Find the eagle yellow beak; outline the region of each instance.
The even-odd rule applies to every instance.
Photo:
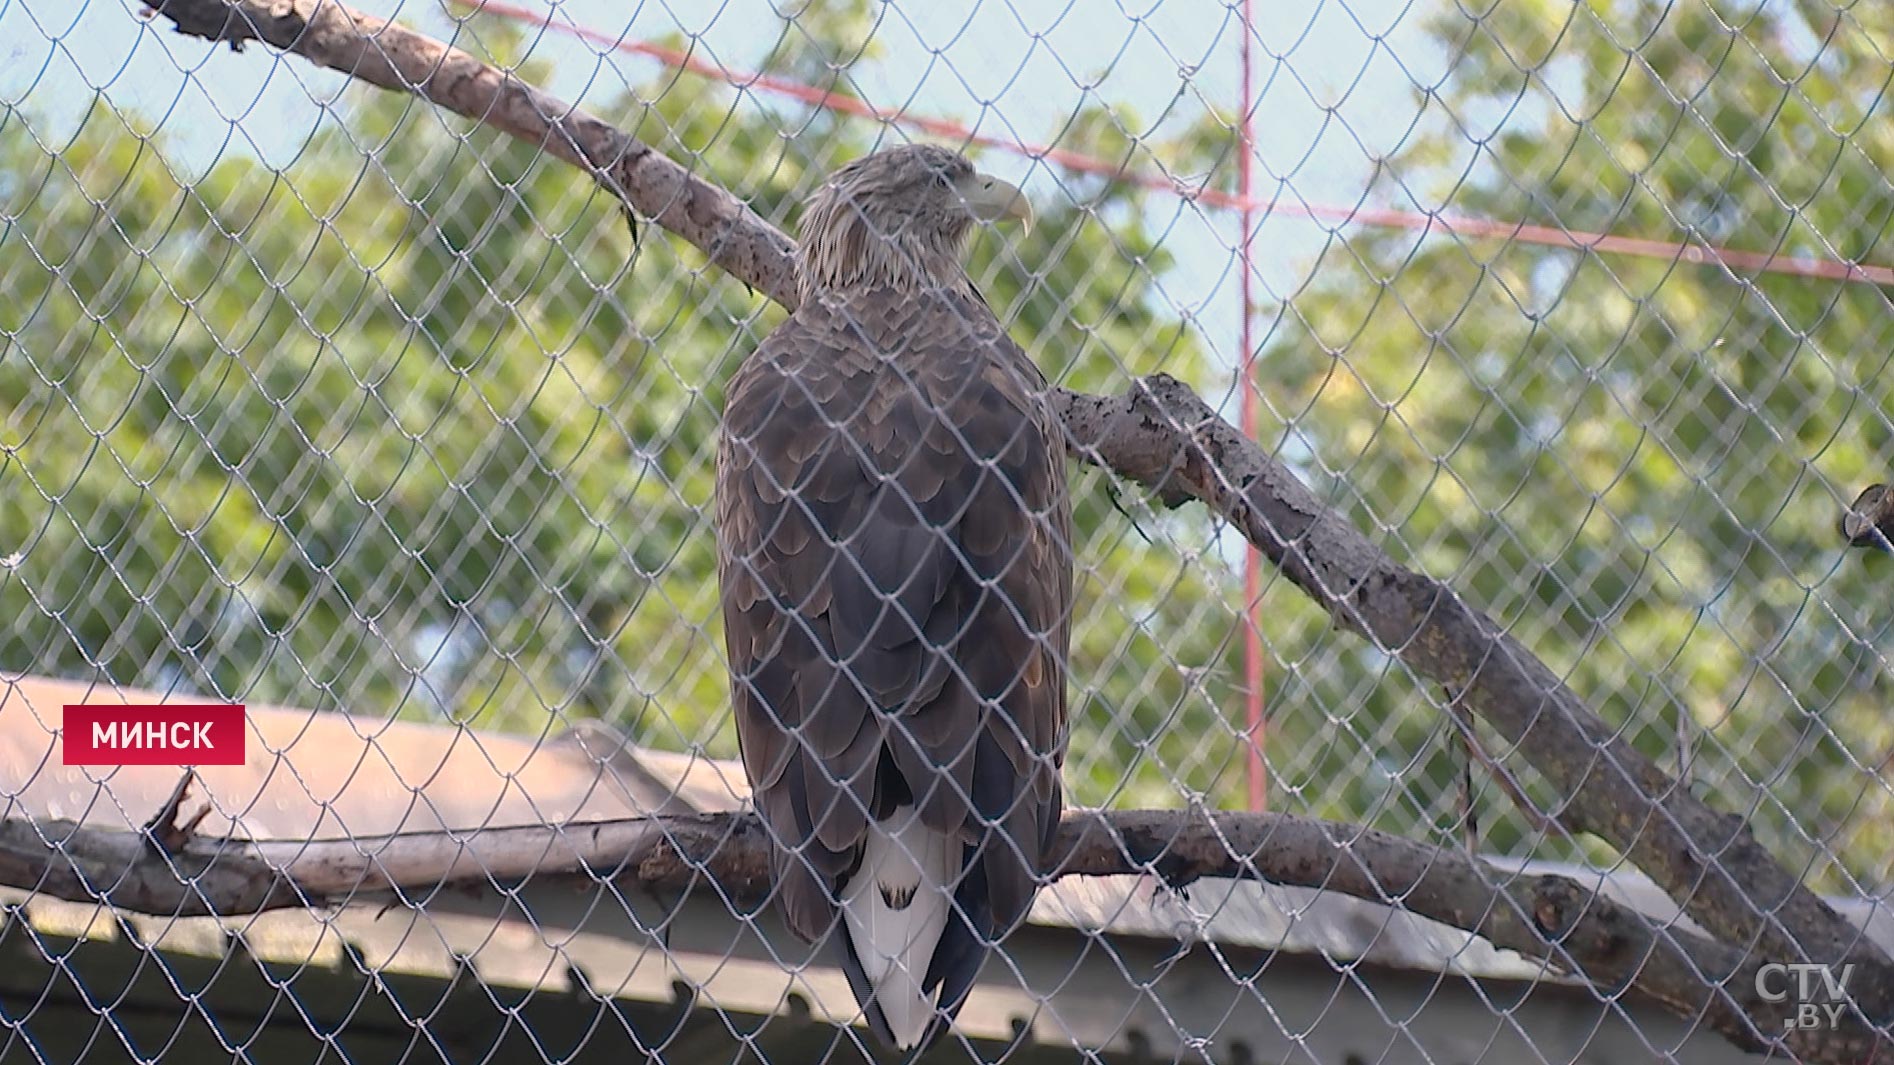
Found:
[[[977,172],[955,184],[971,215],[977,220],[987,222],[1019,221],[1028,232],[1034,219],[1030,202],[1020,189],[1010,183],[987,174]]]

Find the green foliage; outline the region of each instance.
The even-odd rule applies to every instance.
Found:
[[[1833,524],[1861,485],[1889,478],[1888,295],[1871,286],[1491,240],[1355,229],[1318,264],[1316,284],[1284,306],[1267,360],[1277,409],[1310,412],[1293,426],[1335,497],[1407,562],[1446,578],[1552,664],[1644,752],[1672,765],[1681,716],[1699,736],[1694,786],[1717,806],[1749,815],[1765,843],[1833,888],[1890,879],[1894,797],[1876,777],[1894,743],[1883,560],[1843,557]],[[1880,7],[1839,12],[1822,5],[1596,3],[1492,2],[1474,18],[1452,7],[1432,24],[1454,62],[1449,80],[1425,105],[1432,131],[1390,162],[1382,191],[1398,205],[1561,228],[1805,256],[1889,262],[1894,132],[1880,115],[1893,19]],[[1346,708],[1342,722],[1444,789],[1456,763],[1438,734],[1439,698],[1398,671],[1370,689],[1311,611],[1280,617],[1269,638],[1282,656],[1311,663],[1304,677],[1318,705]],[[1375,801],[1373,782],[1338,772],[1353,749],[1344,742],[1296,765],[1290,785],[1341,781],[1310,805],[1339,814]],[[1497,824],[1493,842],[1522,852],[1536,847],[1521,821]]]
[[[0,122],[0,667],[378,714],[442,715],[533,732],[586,716],[614,720],[646,743],[732,754],[706,506],[722,381],[782,314],[649,225],[636,245],[615,203],[566,165],[398,96],[359,92],[282,174],[233,157],[194,181],[180,177],[163,136],[97,107],[69,142],[43,145],[22,112]],[[1831,888],[1890,879],[1894,798],[1874,776],[1894,749],[1881,582],[1894,561],[1841,555],[1832,527],[1840,504],[1884,472],[1894,432],[1886,376],[1889,299],[1873,287],[1486,239],[1355,228],[1314,263],[1315,282],[1277,310],[1263,364],[1287,459],[1401,559],[1446,579],[1546,659],[1647,754],[1673,762],[1681,718],[1697,736],[1693,785]],[[1395,205],[1586,231],[1887,263],[1894,129],[1876,120],[1894,20],[1876,8],[1506,2],[1471,17],[1450,8],[1432,26],[1456,65],[1378,191]],[[1080,803],[1230,803],[1240,787],[1238,581],[1200,508],[1160,513],[1095,470],[1074,467],[1081,569],[1070,780]],[[1272,579],[1264,587],[1276,791],[1288,809],[1455,837],[1460,753],[1439,694]],[[1211,389],[1203,346],[1156,291],[1170,258],[1140,188],[1065,174],[1030,236],[979,236],[970,269],[1014,334],[1063,384],[1101,391],[1160,368]],[[785,226],[822,175],[879,143],[874,126],[820,111],[765,111],[699,79],[663,75],[605,110]],[[1134,116],[1088,108],[1058,130],[1060,146],[1228,181],[1229,132],[1213,115],[1168,143],[1137,143]],[[764,59],[769,71],[846,91],[874,9],[810,4]],[[1566,856],[1488,792],[1480,800],[1491,846]],[[478,38],[501,52],[519,41],[485,20]]]
[[[367,713],[442,714],[488,727],[535,731],[587,716],[615,720],[645,742],[734,754],[715,600],[713,534],[706,509],[722,381],[781,314],[707,266],[701,254],[647,226],[636,248],[615,203],[572,169],[522,144],[389,94],[356,92],[284,173],[233,157],[192,182],[172,170],[164,138],[98,106],[71,143],[44,148],[15,113],[0,133],[0,274],[11,290],[0,310],[0,551],[18,554],[0,574],[0,667]],[[1233,627],[1224,572],[1203,516],[1147,516],[1149,543],[1115,509],[1100,475],[1078,477],[1083,565],[1073,776],[1079,801],[1165,802],[1230,786],[1229,730],[1196,669],[1226,676]],[[974,275],[1047,370],[1086,388],[1117,387],[1128,370],[1208,377],[1200,343],[1154,297],[1165,254],[1141,221],[1142,191],[1099,185],[1083,199],[1042,203],[1040,226],[1018,244],[980,237]],[[871,148],[872,126],[822,113],[762,113],[703,81],[664,76],[606,111],[781,223],[829,169]],[[868,9],[813,5],[767,58],[772,72],[813,79],[859,58]],[[1085,150],[1117,128],[1102,114],[1084,116],[1064,143]],[[501,25],[482,22],[479,40],[499,52],[517,46]],[[1175,150],[1205,155],[1207,133]]]

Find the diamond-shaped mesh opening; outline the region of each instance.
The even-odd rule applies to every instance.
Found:
[[[937,1056],[1026,1061],[1722,1061],[1772,951],[1766,932],[1734,936],[1631,850],[1707,804],[1850,918],[1873,912],[1894,874],[1884,553],[1848,550],[1836,524],[1894,452],[1887,366],[1894,154],[1884,122],[1894,19],[1874,5],[1636,4],[841,4],[372,6],[347,34],[285,31],[324,5],[0,2],[0,790],[5,797],[0,1060],[856,1060],[881,1054],[834,931],[808,946],[782,920],[804,877],[827,878],[831,911],[879,859],[934,862],[920,888],[987,958]],[[671,231],[714,207],[687,197],[629,211],[607,182],[495,106],[453,109],[474,63],[490,64],[482,92],[535,84],[619,130],[788,234],[843,163],[909,144],[947,145],[1025,193],[1031,230],[972,225],[962,272],[888,299],[937,300],[964,279],[955,346],[884,329],[873,389],[807,371],[777,401],[799,425],[754,462],[849,453],[869,472],[838,488],[759,479],[761,539],[746,545],[718,515],[719,441],[732,380],[802,321]],[[1246,544],[1242,514],[1177,499],[1082,460],[1037,483],[1001,459],[1065,446],[1045,387],[1114,397],[1160,372],[1184,382],[1399,566],[1437,579],[1596,712],[1594,774],[1648,759],[1663,809],[1627,829],[1585,812],[1531,741],[1399,641],[1363,637],[1365,594],[1327,605]],[[135,831],[173,794],[175,767],[80,768],[61,760],[63,705],[164,700],[247,704],[249,762],[200,772],[183,811],[210,806],[183,849],[122,852],[200,872],[189,846],[288,869],[289,896],[212,918],[139,903],[69,830]],[[822,507],[920,483],[947,486],[890,520],[934,525],[948,563],[926,616],[899,618],[980,725],[1013,714],[989,751],[902,686],[859,671],[824,603],[876,575],[884,526],[838,528]],[[1212,833],[1221,873],[1189,884],[1187,844],[1122,845],[1110,875],[1044,876],[1019,928],[982,928],[981,863],[1052,862],[1011,825],[1057,775],[1066,807]],[[1575,875],[1667,945],[1723,939],[1735,976],[1698,950],[1695,997],[1664,999],[1656,960],[1622,973],[1527,929],[1521,871]],[[884,773],[911,740],[951,769],[910,797],[967,812],[957,835],[820,840],[825,817],[885,823],[875,789],[821,773]],[[1391,833],[1434,876],[1470,869],[1457,920],[1352,827],[1295,874],[1311,819]],[[719,551],[800,627],[736,654],[726,642]],[[766,676],[790,639],[837,673],[817,723],[791,721]],[[731,672],[808,781],[780,810],[733,705]],[[1007,365],[1027,382],[1006,433],[981,437],[975,417]],[[403,70],[387,17],[473,57]],[[823,722],[846,712],[889,734],[885,758],[850,756]],[[1072,595],[1015,580],[1027,540],[1074,573]],[[813,528],[814,583],[784,585],[783,522]],[[1035,740],[1031,683],[1065,688],[1065,719]],[[318,893],[296,877],[322,863],[373,872]],[[886,326],[851,304],[824,343]],[[248,27],[240,54],[201,38],[225,16]],[[944,393],[921,378],[958,358],[979,371]],[[975,548],[976,495],[1011,539]],[[1704,883],[1749,875],[1711,840]],[[1738,922],[1806,917],[1759,895]],[[905,232],[875,215],[869,243],[894,247]],[[1829,1061],[1817,1024],[1791,1052]],[[601,864],[599,825],[633,842]]]

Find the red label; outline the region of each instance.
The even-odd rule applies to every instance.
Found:
[[[103,766],[128,765],[195,766],[245,764],[246,731],[243,705],[166,703],[162,704],[66,704],[62,740],[64,764],[71,765]]]

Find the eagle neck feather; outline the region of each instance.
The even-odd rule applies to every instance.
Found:
[[[920,227],[878,227],[849,205],[822,203],[812,207],[804,222],[795,261],[800,295],[806,302],[825,294],[861,289],[891,289],[902,293],[932,289],[972,292],[972,284],[961,263],[970,228],[961,226],[958,232],[930,232]]]

